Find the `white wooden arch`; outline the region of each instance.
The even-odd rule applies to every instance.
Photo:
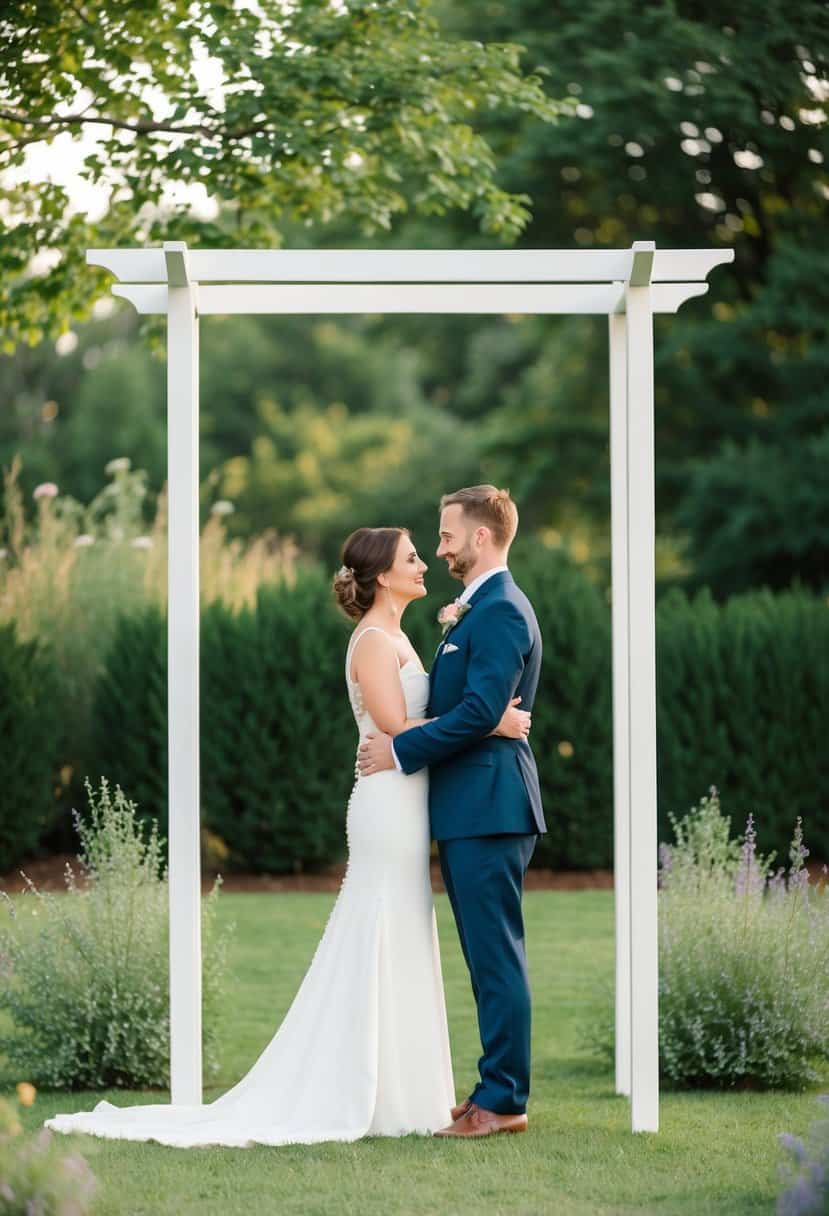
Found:
[[[654,510],[653,314],[676,312],[683,302],[707,292],[707,275],[717,265],[733,261],[733,250],[657,250],[653,242],[637,242],[627,250],[420,251],[336,250],[189,250],[183,242],[166,242],[163,248],[88,250],[87,263],[109,269],[120,281],[112,290],[142,313],[166,313],[168,320],[168,459],[169,543],[168,670],[171,1097],[173,1104],[202,1103],[199,767],[199,480],[198,475],[199,317],[214,314],[350,314],[355,313],[606,314],[609,322],[613,669],[616,1092],[631,1097],[631,1130],[657,1132],[659,1121]]]

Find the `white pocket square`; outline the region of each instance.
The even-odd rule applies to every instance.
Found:
[[[442,649],[442,653],[446,654],[457,651],[459,647],[451,643],[445,643]]]

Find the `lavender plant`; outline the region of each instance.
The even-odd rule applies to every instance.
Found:
[[[660,1070],[664,1078],[679,1085],[801,1089],[824,1076],[829,1055],[829,887],[810,882],[800,817],[793,833],[788,867],[773,868],[774,857],[758,855],[753,817],[749,814],[745,835],[739,840],[731,839],[729,819],[722,814],[718,792],[713,788],[681,821],[671,817],[676,843],[659,847],[659,1010]],[[613,1055],[613,1024],[606,1008],[587,1033],[590,1046],[606,1058]]]
[[[30,1136],[24,1135],[16,1108],[8,1101],[0,1098],[0,1213],[4,1216],[86,1216],[97,1188],[96,1180],[85,1159],[75,1151],[57,1142],[61,1139],[45,1128]],[[17,1087],[20,1105],[31,1105],[35,1096],[34,1086],[23,1084]]]
[[[40,893],[32,883],[16,904],[4,896],[9,919],[0,933],[0,961],[5,982],[0,987],[0,1009],[10,1014],[12,1028],[0,1036],[0,1049],[15,1068],[51,1089],[167,1086],[169,1082],[168,933],[168,889],[155,822],[145,840],[145,828],[119,786],[112,795],[104,777],[97,792],[85,781],[90,815],[84,820],[75,813],[84,883],[78,883],[67,865],[65,894]],[[230,929],[219,930],[215,920],[221,879],[219,875],[202,905],[203,967],[203,1044],[207,1074],[218,1072],[216,1050],[219,1001],[225,978],[225,956]]]
[[[788,873],[781,867],[772,873],[773,858],[758,855],[752,815],[740,846],[729,838],[729,820],[723,816],[715,789],[680,823],[672,819],[676,842],[662,858],[659,910],[661,1067],[668,1079],[687,1084],[746,1085],[801,1088],[820,1077],[819,1066],[829,1060],[829,902],[826,889],[810,883],[800,818],[791,843]]]
[[[827,1117],[813,1123],[806,1141],[787,1133],[781,1133],[778,1138],[782,1146],[789,1155],[788,1165],[781,1171],[786,1185],[778,1200],[777,1211],[778,1216],[825,1216],[829,1211],[829,1094],[822,1094],[817,1098],[827,1109]]]

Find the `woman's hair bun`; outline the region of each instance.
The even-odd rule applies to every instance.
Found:
[[[359,621],[373,604],[377,586],[377,575],[388,571],[393,564],[400,536],[409,533],[407,529],[384,527],[358,529],[349,536],[343,545],[342,556],[343,563],[333,577],[332,584],[335,599],[342,610],[353,620]]]
[[[358,589],[357,580],[353,568],[343,564],[334,576],[332,585],[336,601],[342,610],[352,619],[359,620],[362,613],[357,604]]]

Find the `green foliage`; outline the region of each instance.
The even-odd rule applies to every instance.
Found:
[[[565,555],[536,546],[518,550],[512,566],[515,577],[533,604],[542,631],[543,657],[540,682],[533,708],[532,745],[538,766],[548,831],[539,841],[533,861],[556,868],[588,868],[609,866],[612,856],[612,729],[609,615],[604,596]]]
[[[497,154],[507,188],[527,190],[534,199],[533,218],[520,241],[530,248],[621,248],[647,235],[665,248],[734,246],[737,262],[712,274],[709,295],[656,322],[657,504],[661,531],[676,530],[676,508],[698,498],[697,465],[716,458],[723,504],[727,461],[735,496],[730,517],[723,506],[706,519],[697,500],[688,561],[704,566],[712,545],[726,552],[738,518],[763,519],[763,527],[742,528],[736,569],[729,578],[722,560],[717,570],[732,591],[767,582],[777,587],[796,575],[813,584],[825,579],[827,480],[802,444],[825,431],[829,357],[827,293],[829,253],[825,216],[829,154],[822,81],[829,75],[829,33],[821,0],[802,0],[795,13],[739,0],[726,10],[688,2],[645,6],[633,0],[562,0],[553,21],[537,0],[491,0],[486,9],[487,37],[518,39],[527,49],[527,63],[542,73],[550,96],[563,97],[576,109],[550,129],[527,117],[520,124],[493,117],[482,128]],[[518,369],[497,366],[509,321],[488,324],[488,344],[474,343],[481,362],[479,405],[502,401],[490,438],[501,480],[531,490],[533,510],[560,529],[575,514],[607,530],[607,337],[602,319],[574,318],[542,327]],[[769,499],[809,500],[807,533],[822,519],[818,552],[800,541],[792,510],[766,511]],[[471,350],[468,322],[446,319],[444,366],[463,367]],[[470,37],[481,22],[477,6],[444,0],[439,11],[448,31]],[[751,458],[751,440],[763,444],[770,483],[737,484]],[[472,235],[463,215],[445,221],[445,245],[468,242]],[[768,554],[780,555],[782,564],[770,577]],[[550,329],[560,362],[550,368]],[[463,391],[477,382],[473,375],[464,375]]]
[[[0,737],[3,741],[3,779],[0,785],[0,873],[9,870],[21,859],[34,851],[57,818],[53,788],[60,754],[60,736],[67,730],[59,715],[53,657],[41,643],[18,640],[14,623],[0,624]]]
[[[277,570],[252,569],[247,576],[250,594],[233,602],[212,593],[203,602],[201,630],[202,823],[221,864],[280,872],[326,864],[344,852],[344,812],[352,772],[354,728],[344,691],[342,667],[349,627],[333,609],[329,577],[322,566],[292,563]],[[712,782],[756,815],[763,849],[786,850],[790,817],[801,815],[817,857],[829,857],[829,764],[822,739],[829,710],[829,614],[823,601],[807,592],[751,593],[719,604],[705,591],[692,599],[675,590],[657,605],[657,698],[659,830],[665,836],[671,814],[690,804],[701,783]],[[612,862],[612,731],[610,614],[606,595],[564,551],[524,540],[516,543],[512,571],[535,606],[545,645],[535,710],[532,737],[550,829],[536,851],[536,863],[561,868],[608,867]],[[100,640],[89,639],[88,663],[98,671],[91,699],[87,773],[105,773],[134,794],[141,813],[167,827],[167,628],[162,603],[114,598]],[[404,623],[414,645],[429,667],[439,638],[436,608],[458,591],[435,561],[428,599],[411,606]],[[208,572],[228,567],[226,537],[206,532],[201,545],[205,584],[242,583],[241,565],[215,580]],[[73,735],[86,727],[61,688],[49,704],[65,725],[65,754],[79,751]],[[30,781],[9,804],[7,839],[17,837],[17,801],[36,787]],[[42,840],[42,822],[26,848]],[[21,735],[20,754],[28,747],[28,733]]]
[[[661,848],[659,911],[659,1014],[660,1070],[675,1085],[801,1089],[820,1078],[829,1058],[829,1026],[825,1014],[829,993],[829,887],[811,884],[803,864],[806,854],[799,819],[791,843],[788,873],[781,867],[772,874],[771,859],[757,855],[752,815],[741,843],[730,838],[730,821],[722,813],[717,792],[713,790],[680,821],[672,817],[676,843]],[[607,1011],[590,1031],[597,1051],[613,1058],[613,1025]]]
[[[91,178],[117,138],[117,165],[140,159],[134,196],[114,198],[96,233],[76,214],[65,259],[52,271],[10,289],[27,328],[41,328],[42,311],[57,308],[66,323],[85,314],[95,294],[76,260],[82,245],[190,235],[202,245],[353,246],[366,209],[353,201],[362,190],[381,211],[389,188],[414,205],[383,239],[394,246],[473,247],[482,243],[476,210],[436,215],[418,187],[419,171],[392,182],[368,149],[392,138],[383,162],[395,174],[414,147],[397,136],[397,119],[434,134],[446,87],[498,159],[500,189],[533,196],[534,217],[521,238],[527,248],[609,248],[649,235],[664,247],[735,246],[737,262],[712,274],[709,295],[656,322],[657,500],[665,573],[689,574],[693,588],[709,579],[718,596],[759,584],[784,587],[794,578],[820,588],[826,577],[826,485],[822,471],[829,362],[829,230],[823,222],[829,153],[820,92],[829,71],[829,41],[821,3],[803,0],[796,17],[740,1],[724,13],[686,2],[667,6],[563,0],[553,21],[537,0],[491,0],[486,7],[485,68],[466,91],[460,83],[484,20],[480,6],[441,0],[442,53],[414,63],[424,35],[423,6],[349,6],[354,26],[312,3],[296,5],[289,18],[326,52],[286,56],[280,45],[252,62],[265,87],[260,100],[240,85],[221,114],[193,91],[186,45],[204,11],[192,10],[168,38],[181,57],[164,52],[163,91],[188,97],[167,125],[205,121],[208,132],[185,134],[172,156],[169,131],[114,132],[86,166]],[[592,537],[594,560],[606,555],[608,530],[607,339],[603,318],[408,317],[330,320],[235,318],[204,322],[202,426],[203,471],[219,469],[241,492],[236,534],[249,534],[283,509],[292,486],[291,524],[300,543],[329,561],[336,512],[345,499],[364,522],[399,502],[400,448],[412,439],[403,479],[412,498],[404,516],[419,526],[440,470],[417,450],[442,451],[443,486],[489,480],[512,486],[525,525]],[[106,325],[104,339],[80,329],[77,353],[58,360],[51,342],[0,369],[0,386],[13,404],[0,419],[0,441],[7,456],[22,446],[35,479],[52,478],[87,499],[90,459],[112,432],[160,490],[164,475],[161,381],[123,342],[130,338],[123,316]],[[182,7],[167,0],[141,16],[144,55],[122,59],[133,21],[118,5],[100,5],[101,21],[87,29],[84,9],[38,5],[37,39],[71,46],[80,63],[92,42],[117,55],[124,74],[154,72],[167,28]],[[521,114],[501,112],[505,93],[486,91],[500,42],[520,42],[560,115],[551,125],[514,95]],[[221,209],[212,221],[174,214],[168,201],[140,209],[148,173],[160,198],[168,168],[186,182],[203,181]],[[31,67],[10,35],[8,81],[38,87],[37,116],[52,121],[54,91],[68,89],[73,72]],[[33,185],[44,211],[42,231],[25,222],[12,230],[4,257],[19,260],[14,243],[50,245],[49,229],[64,222],[51,186]],[[138,86],[114,97],[111,73],[95,70],[95,97],[125,122],[149,115]],[[259,17],[246,11],[233,17],[231,45],[215,47],[226,22],[204,44],[219,64],[243,60]],[[232,146],[232,123],[260,120],[272,138],[262,156]],[[338,114],[368,116],[366,129],[314,119],[349,87]],[[469,177],[457,160],[442,163],[433,184],[450,194]],[[53,127],[21,129],[7,119],[9,159],[16,138],[52,137]],[[347,142],[367,158],[352,171],[335,162]],[[33,4],[6,16],[10,34],[29,19]],[[283,187],[309,196],[298,209],[283,203]],[[280,443],[295,428],[289,449],[301,459],[290,469]],[[349,474],[368,465],[365,494]],[[60,404],[57,418],[42,414],[50,399]],[[429,137],[422,157],[440,155]]]
[[[0,1036],[0,1048],[15,1071],[53,1089],[167,1086],[169,1079],[169,899],[166,873],[161,869],[161,845],[154,822],[146,838],[132,804],[117,786],[113,796],[104,778],[95,792],[87,781],[89,817],[76,816],[85,884],[80,888],[68,868],[66,894],[40,893],[31,883],[21,906],[7,900],[10,922],[0,933],[0,950],[6,981],[0,989],[0,1009],[10,1016],[12,1027]],[[226,930],[218,933],[215,923],[219,879],[202,903],[203,971],[203,1044],[208,1074],[219,1070],[216,1055],[217,1010],[225,975]]]
[[[23,1135],[16,1109],[6,1099],[0,1099],[0,1211],[5,1216],[84,1216],[92,1210],[92,1200],[97,1190],[96,1179],[82,1155],[65,1146],[50,1130],[44,1129],[33,1135]],[[34,1088],[29,1086],[19,1086],[24,1090]]]
[[[345,809],[353,778],[356,731],[344,690],[344,659],[349,628],[333,608],[329,579],[320,571],[307,571],[289,588],[262,588],[254,611],[246,610],[234,618],[216,604],[205,617],[203,635],[203,746],[202,791],[205,825],[228,843],[233,864],[270,873],[317,867],[345,854]]]
[[[232,866],[283,873],[330,862],[344,853],[344,815],[353,772],[355,729],[344,690],[342,671],[348,628],[331,607],[330,584],[322,572],[306,571],[289,587],[262,588],[254,610],[233,614],[217,602],[202,616],[202,810],[205,827],[226,841]],[[529,550],[516,562],[516,577],[535,603],[545,636],[545,655],[534,713],[533,740],[549,815],[550,834],[539,843],[535,862],[554,866],[607,866],[611,852],[612,771],[608,613],[602,596],[577,568],[557,553]],[[166,823],[166,633],[163,618],[154,611],[122,622],[102,684],[98,716],[102,765],[143,797],[144,806]],[[431,607],[404,623],[428,667],[440,636]]]
[[[353,721],[343,690],[343,667],[348,628],[332,607],[329,580],[319,571],[305,571],[292,586],[260,589],[255,608],[235,614],[218,601],[203,613],[201,637],[202,668],[201,769],[202,815],[206,829],[227,842],[230,865],[270,872],[288,872],[329,862],[344,853],[344,812],[352,778],[355,738]],[[97,710],[100,753],[113,772],[143,799],[143,809],[167,824],[167,785],[166,620],[158,610],[151,609],[121,621],[101,685]]]
[[[265,247],[279,244],[284,224],[324,225],[343,215],[363,234],[384,231],[407,209],[432,217],[453,208],[470,209],[485,232],[511,239],[528,220],[526,194],[505,192],[496,182],[493,152],[472,125],[482,112],[531,113],[548,122],[559,112],[535,79],[521,73],[518,46],[445,39],[424,0],[359,0],[342,7],[309,0],[287,7],[275,0],[241,8],[230,0],[215,0],[207,8],[176,0],[133,6],[114,1],[66,6],[27,0],[4,13],[0,79],[5,133],[0,148],[0,169],[21,167],[28,143],[81,133],[92,122],[100,141],[84,158],[80,172],[86,183],[110,185],[109,209],[97,223],[69,210],[62,186],[30,181],[24,173],[7,179],[0,196],[17,220],[14,243],[3,245],[0,308],[7,346],[61,330],[71,318],[88,315],[91,300],[83,258],[87,247],[157,243],[172,236],[199,244]],[[45,247],[59,252],[58,264],[45,274],[26,277],[31,256]],[[219,91],[201,83],[195,56],[211,61],[223,83]]]
[[[790,850],[790,869],[771,875],[771,861],[757,855],[751,814],[741,850],[732,847],[715,792],[691,811],[685,826],[674,821],[676,843],[662,854],[660,907],[660,1055],[664,1075],[678,1083],[802,1088],[819,1079],[829,1055],[829,1027],[825,1015],[829,992],[829,888],[812,885],[803,864],[805,855],[799,819]]]
[[[102,653],[102,671],[95,690],[93,713],[95,771],[108,774],[116,785],[132,791],[140,818],[156,821],[163,836],[168,834],[167,774],[168,759],[167,736],[167,635],[166,614],[155,604],[115,618],[112,642]]]
[[[678,591],[665,596],[657,607],[657,684],[658,766],[660,833],[667,834],[669,814],[691,804],[701,784],[714,783],[729,801],[751,809],[757,822],[762,846],[785,855],[791,818],[801,816],[813,849],[819,858],[829,858],[829,759],[823,742],[829,707],[829,613],[825,602],[804,592],[773,595],[767,591],[738,596],[719,606],[706,591],[691,600]]]
[[[742,448],[728,442],[718,454],[696,466],[687,494],[678,513],[678,524],[686,530],[694,585],[709,585],[720,599],[754,582],[774,588],[786,587],[799,578],[819,591],[829,587],[829,495],[826,491],[826,470],[829,464],[829,429],[802,442],[775,443],[753,440]]]
[[[19,481],[20,465],[17,459],[6,476],[3,530],[9,545],[0,561],[0,620],[12,624],[21,640],[37,640],[50,648],[48,696],[39,692],[47,676],[43,673],[19,694],[20,713],[8,727],[8,746],[19,758],[16,770],[28,786],[18,788],[9,831],[19,836],[21,849],[30,848],[42,834],[42,815],[32,817],[29,830],[16,827],[20,809],[55,768],[60,773],[59,804],[51,811],[56,827],[53,845],[71,848],[70,802],[82,796],[81,776],[96,770],[118,776],[120,758],[110,753],[106,733],[107,715],[122,713],[117,692],[101,681],[104,658],[113,639],[117,620],[147,605],[167,603],[166,496],[158,496],[154,522],[146,525],[146,472],[130,469],[130,460],[122,456],[106,463],[107,482],[86,506],[52,485],[47,496],[37,498],[35,519],[26,518]],[[268,531],[249,543],[227,540],[223,519],[212,507],[199,537],[203,603],[218,597],[235,606],[254,599],[257,586],[273,578],[291,578],[295,556],[294,547]],[[139,803],[151,815],[158,801],[144,786],[146,772],[152,777],[157,756],[139,718],[127,746],[137,754],[130,767],[140,785]],[[39,705],[38,746],[32,746],[31,704]],[[141,681],[142,670],[133,664],[128,678]],[[51,748],[51,765],[42,763],[43,746]],[[14,702],[6,698],[4,711],[11,714]],[[106,699],[116,695],[114,708]]]
[[[83,793],[79,776],[93,765],[92,700],[102,668],[102,660],[117,616],[131,604],[143,601],[153,593],[147,577],[158,564],[158,556],[152,552],[153,538],[145,535],[138,543],[149,548],[134,548],[134,543],[144,531],[143,512],[146,475],[141,471],[129,471],[126,459],[108,467],[108,481],[87,506],[60,492],[37,499],[35,519],[26,519],[18,477],[20,466],[16,460],[6,477],[3,527],[9,548],[0,568],[0,619],[13,623],[21,639],[43,642],[51,650],[51,681],[59,709],[60,732],[52,738],[54,760],[61,774],[58,814],[58,841],[64,848],[70,844],[69,804]],[[39,696],[35,682],[27,697]],[[33,761],[25,761],[20,770],[25,772]]]
[[[281,531],[301,536],[305,545],[335,563],[343,538],[358,526],[380,526],[391,520],[405,520],[405,525],[431,545],[436,528],[436,506],[446,484],[460,484],[478,470],[476,434],[451,417],[423,409],[410,411],[403,417],[382,413],[353,413],[339,400],[323,409],[309,402],[289,411],[263,396],[258,407],[262,427],[251,447],[250,455],[231,458],[217,474],[220,492],[238,505],[241,527],[262,519],[279,519]],[[438,449],[443,454],[439,466],[434,455]]]
[[[355,731],[343,690],[341,665],[348,630],[331,606],[328,578],[319,569],[302,569],[294,583],[261,588],[255,607],[234,613],[219,601],[202,612],[202,809],[204,828],[227,843],[231,865],[280,872],[325,864],[343,853],[343,819],[352,766]],[[824,654],[829,622],[824,604],[805,593],[737,597],[721,607],[704,593],[691,602],[679,591],[661,601],[657,611],[659,820],[661,833],[702,780],[713,780],[757,815],[764,848],[786,849],[786,819],[801,814],[818,856],[829,856],[829,773],[821,740],[829,704]],[[550,830],[536,851],[536,863],[562,868],[606,867],[612,863],[612,730],[609,610],[604,596],[576,565],[559,552],[519,545],[512,566],[517,579],[535,605],[544,640],[542,675],[533,714],[533,741]],[[95,707],[97,763],[136,795],[143,812],[167,823],[166,623],[160,609],[153,607],[121,619],[100,680]],[[434,619],[436,596],[414,607],[404,622],[414,645],[430,666],[438,635]]]

